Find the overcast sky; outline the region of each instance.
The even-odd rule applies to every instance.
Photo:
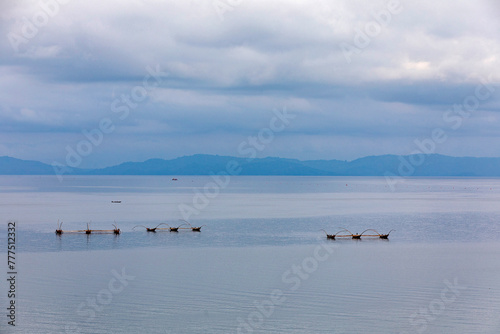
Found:
[[[80,167],[108,166],[125,161],[141,161],[150,158],[171,158],[199,153],[242,156],[238,148],[252,136],[267,134],[276,110],[295,116],[284,128],[275,121],[274,139],[259,146],[258,155],[304,159],[335,159],[350,160],[369,155],[409,154],[418,149],[414,141],[429,139],[435,129],[442,129],[448,138],[435,144],[435,152],[454,156],[500,156],[500,5],[497,0],[471,1],[421,1],[233,0],[119,0],[113,1],[37,0],[33,1],[2,1],[0,5],[0,155],[65,164],[68,148],[81,153]],[[102,139],[95,131],[92,144],[83,133],[101,127]],[[491,81],[491,86],[480,86]]]

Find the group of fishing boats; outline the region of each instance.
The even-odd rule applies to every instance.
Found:
[[[388,239],[390,234],[390,233],[395,230],[391,230],[386,234],[382,234],[377,231],[374,229],[367,229],[361,233],[353,233],[345,228],[342,228],[340,231],[334,234],[328,234],[325,230],[321,230],[325,232],[327,239],[345,238],[360,239],[363,237],[369,237],[374,238],[372,237],[383,239]],[[376,233],[374,234],[364,234],[367,232]],[[343,233],[345,234],[340,234]]]
[[[325,230],[321,230],[326,234],[327,239],[335,240],[337,238],[344,238],[361,239],[362,237],[373,238],[388,239],[390,234],[394,230],[390,230],[387,234],[382,234],[374,229],[367,229],[360,233],[353,233],[345,228],[341,228],[341,230],[334,234],[328,234]],[[147,232],[155,233],[160,231],[179,232],[179,230],[190,230],[193,232],[201,232],[201,228],[206,225],[198,226],[194,226],[185,220],[180,220],[184,223],[178,226],[171,226],[166,223],[161,223],[154,227],[149,227],[142,225],[133,226],[133,230],[138,227],[145,228]],[[115,229],[106,230],[90,229],[90,223],[87,223],[87,229],[81,230],[62,230],[62,224],[64,223],[58,221],[57,228],[55,232],[58,236],[64,233],[76,233],[95,234],[112,233],[116,235],[120,234],[121,230],[117,227],[116,223],[112,224]],[[159,227],[164,225],[167,227]],[[364,234],[368,232],[372,234]]]
[[[172,232],[178,232],[183,229],[190,230],[194,232],[201,232],[201,228],[205,225],[199,226],[192,226],[187,220],[181,220],[185,223],[175,227],[164,223],[159,224],[155,227],[147,227],[142,225],[138,225],[133,228],[133,230],[137,227],[144,227],[147,232],[167,231]],[[61,235],[64,233],[74,233],[97,234],[102,234],[111,233],[117,235],[121,233],[121,230],[117,227],[116,223],[111,225],[113,225],[114,229],[107,230],[91,229],[90,227],[90,223],[87,223],[87,229],[81,230],[62,230],[62,226],[63,222],[58,222],[57,228],[55,232],[57,235]],[[159,227],[163,225],[168,227]]]

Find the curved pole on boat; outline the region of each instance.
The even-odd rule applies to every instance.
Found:
[[[392,231],[396,231],[393,229],[392,229],[386,234],[381,234],[380,237],[383,238],[388,238],[388,237]]]
[[[115,229],[113,231],[114,234],[117,235],[121,233],[121,231],[117,226],[116,221],[113,222],[115,223],[111,225],[113,225]]]
[[[381,234],[379,232],[374,229],[367,229],[363,231],[360,235],[362,235],[366,232],[368,231],[372,231],[375,232],[379,237]]]
[[[345,228],[341,227],[341,229],[348,232],[351,236],[354,235],[352,232]],[[338,234],[340,232],[339,230]]]
[[[193,227],[190,223],[189,221],[182,219],[180,219],[178,220],[186,223],[191,227]],[[181,224],[180,226],[182,226]]]
[[[188,224],[190,228],[194,231],[200,231],[203,226],[207,226],[206,225],[202,225],[198,227],[194,226],[188,221],[183,219],[179,219],[179,220]],[[181,224],[179,227],[182,226]]]
[[[320,230],[324,232],[325,232],[327,239],[335,239],[336,235],[337,234],[329,234],[323,229]]]
[[[132,228],[135,229],[137,227],[143,227],[149,232],[155,232],[159,225],[160,226],[161,224],[157,225],[156,227],[152,228],[147,227],[143,225],[137,225]]]
[[[62,226],[63,222],[60,222],[59,224],[59,220],[58,220],[56,232],[56,234],[61,235],[63,233],[62,228]]]

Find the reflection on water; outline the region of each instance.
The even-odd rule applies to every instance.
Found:
[[[135,225],[155,226],[164,220],[178,226],[180,217],[177,205],[191,202],[193,195],[208,179],[203,177],[183,177],[174,183],[165,177],[74,177],[60,184],[51,177],[0,177],[0,212],[2,220],[16,219],[18,223],[18,327],[8,329],[4,320],[0,322],[0,333],[397,333],[498,333],[500,329],[500,240],[499,219],[500,179],[410,179],[399,185],[396,192],[389,191],[383,178],[348,178],[238,177],[198,215],[190,219],[196,226],[205,225],[200,234],[189,231],[148,233],[144,229],[133,231]],[[343,226],[356,233],[372,227],[382,233],[395,229],[389,240],[327,240],[320,228],[335,234]],[[57,219],[64,219],[63,230],[84,229],[90,220],[94,229],[110,229],[115,219],[124,233],[117,235],[54,234]],[[2,295],[7,291],[6,280],[0,280]],[[0,248],[5,249],[5,238],[0,238]],[[112,204],[110,200],[122,200],[122,204]]]
[[[42,253],[23,253],[20,262],[23,268],[20,276],[19,327],[21,333],[63,333],[65,326],[72,326],[74,333],[237,333],[238,328],[252,325],[253,333],[383,333],[416,332],[426,326],[426,333],[498,333],[500,305],[500,248],[498,244],[464,244],[343,243],[329,251],[316,251],[318,245],[333,245],[322,240],[315,244],[277,247],[167,248],[146,248],[130,250]],[[115,277],[111,270],[133,277],[123,289],[115,282],[116,293],[108,293],[109,282]],[[442,291],[448,286],[446,282],[456,285],[457,292],[450,290],[445,295],[447,303],[441,302]]]

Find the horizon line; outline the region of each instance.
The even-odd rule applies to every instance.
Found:
[[[273,159],[294,160],[302,162],[315,161],[332,161],[351,162],[365,158],[389,156],[402,157],[407,157],[419,155],[432,156],[440,156],[452,158],[464,158],[487,159],[499,159],[500,156],[470,156],[472,155],[458,156],[449,155],[438,153],[429,153],[419,152],[421,153],[409,154],[394,154],[390,153],[377,155],[368,155],[359,157],[351,160],[334,158],[332,159],[323,158],[319,159],[303,159],[274,156],[257,157],[253,158],[218,154],[196,153],[188,155],[184,155],[171,158],[152,157],[144,160],[140,160],[136,161],[132,160],[127,160],[114,164],[102,167],[71,167],[69,168],[84,169],[90,169],[94,170],[99,169],[103,169],[118,166],[127,163],[141,163],[152,160],[160,160],[169,161],[188,157],[201,156],[208,156],[229,158],[253,160],[266,159]],[[41,163],[49,166],[53,165],[39,160],[18,158],[13,156],[3,155],[0,158],[9,158],[24,161],[28,161]]]

